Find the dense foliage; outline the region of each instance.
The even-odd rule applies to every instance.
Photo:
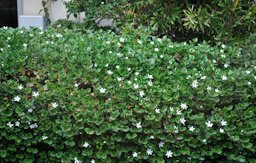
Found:
[[[196,37],[204,39],[212,39],[213,36],[224,41],[228,40],[230,37],[247,35],[251,32],[255,32],[256,8],[255,2],[252,0],[221,0],[223,1],[215,0],[198,1],[192,0],[152,0],[148,1],[144,0],[107,0],[95,0],[91,1],[85,0],[70,0],[66,5],[70,14],[74,14],[75,16],[81,13],[85,13],[86,16],[85,21],[95,25],[95,18],[112,18],[116,20],[116,25],[120,28],[128,28],[142,26],[152,29],[152,34],[159,36],[168,35],[168,36],[177,40],[186,40],[190,38]]]
[[[233,48],[222,44],[212,47],[205,43],[198,44],[196,40],[186,43],[174,43],[165,37],[161,39],[149,36],[125,35],[118,36],[114,34],[99,31],[93,33],[89,31],[83,34],[67,30],[63,31],[50,29],[46,31],[33,30],[29,31],[3,28],[0,31],[0,160],[7,162],[85,162],[212,162],[255,162],[256,142],[256,89],[255,85],[256,75],[255,36],[251,37],[252,42],[246,42],[247,48]]]

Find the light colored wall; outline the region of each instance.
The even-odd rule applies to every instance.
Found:
[[[68,0],[59,0],[55,1],[50,1],[48,4],[48,8],[50,16],[51,21],[52,23],[58,20],[59,19],[66,19],[67,17],[67,8],[66,10],[64,3],[63,5],[63,1],[70,1]],[[42,10],[41,12],[39,11],[43,9],[42,5],[42,1],[40,0],[23,0],[23,15],[44,15],[44,13]],[[80,21],[84,18],[81,16],[77,17],[79,18],[70,17],[71,20],[78,21]]]

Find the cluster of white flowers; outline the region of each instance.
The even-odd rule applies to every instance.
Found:
[[[84,148],[91,147],[91,146],[86,140],[83,145]]]
[[[37,123],[33,123],[35,124],[31,124],[29,127],[32,129],[37,128],[38,127]]]
[[[57,108],[58,107],[58,103],[56,102],[52,102],[51,104],[53,108]]]

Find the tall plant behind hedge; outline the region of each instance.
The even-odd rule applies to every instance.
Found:
[[[222,45],[211,47],[206,42],[199,44],[195,41],[188,43],[174,43],[165,37],[161,39],[150,36],[124,35],[118,36],[112,33],[87,31],[84,35],[70,30],[58,31],[49,29],[45,32],[37,30],[30,31],[11,29],[0,29],[0,160],[6,162],[143,162],[255,162],[256,120],[256,90],[255,86],[256,76],[256,46],[252,43],[256,36],[252,36],[252,42],[247,41],[248,49],[240,49]]]
[[[175,35],[181,39],[185,39],[193,37],[197,37],[208,38],[214,36],[225,41],[228,37],[245,35],[251,32],[255,32],[256,6],[254,1],[242,0],[225,0],[221,1],[217,0],[207,1],[181,0],[153,0],[149,1],[141,0],[132,1],[128,0],[118,0],[120,1],[112,0],[107,1],[99,0],[92,1],[82,0],[73,0],[66,3],[69,13],[75,15],[84,11],[86,16],[85,22],[91,20],[92,24],[96,18],[113,18],[116,20],[116,24],[120,27],[130,27],[131,23],[134,28],[142,25],[151,28],[154,34],[159,36],[168,35],[173,38]]]

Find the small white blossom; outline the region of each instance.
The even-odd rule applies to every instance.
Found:
[[[16,102],[20,102],[21,98],[19,96],[15,96],[17,97],[14,97],[14,101]]]
[[[138,122],[137,124],[136,122],[136,128],[139,128],[137,129],[142,128],[141,123],[142,122]]]
[[[120,40],[120,42],[124,43],[125,41],[125,39],[121,37]]]
[[[204,80],[206,79],[206,76],[202,76],[201,79]]]
[[[226,62],[224,65],[225,69],[226,68],[229,66]]]
[[[37,98],[39,96],[39,92],[32,92],[32,96]]]
[[[223,120],[221,120],[221,126],[226,126],[227,125],[227,121]]]
[[[201,140],[205,143],[207,140],[205,139]]]
[[[120,66],[118,65],[116,65],[116,69],[120,69]]]
[[[150,44],[154,45],[154,43],[155,42],[151,41]]]
[[[180,122],[184,125],[185,125],[186,121],[184,117],[182,118],[180,118]]]
[[[215,92],[218,93],[220,92],[219,89],[215,89]]]
[[[58,106],[59,105],[55,102],[52,102],[51,104],[53,108],[57,108]]]
[[[134,157],[134,158],[138,156],[138,153],[137,152],[133,152],[132,156]]]
[[[79,84],[77,83],[74,84],[75,87],[79,87]]]
[[[32,113],[33,111],[33,109],[31,108],[27,110],[29,111],[27,112]]]
[[[179,115],[181,115],[181,111],[180,110],[176,110],[176,114]]]
[[[19,90],[22,90],[23,88],[22,84],[21,86],[20,84],[18,87]]]
[[[7,125],[8,126],[11,128],[15,125],[10,122],[8,122]]]
[[[131,71],[131,68],[127,68],[128,71]]]
[[[219,129],[220,133],[224,133],[224,129],[222,128]]]
[[[220,46],[224,49],[226,46],[223,44]]]
[[[141,40],[137,40],[138,44],[142,44],[142,41]]]
[[[159,52],[159,49],[158,48],[154,48],[155,53],[156,52]]]
[[[214,63],[218,62],[216,60],[212,60],[213,64]]]
[[[106,41],[106,44],[110,44],[110,41]]]
[[[127,81],[127,82],[129,85],[133,83],[131,81]]]
[[[250,74],[250,71],[248,70],[247,69],[246,74]]]
[[[184,110],[187,110],[188,108],[187,104],[185,103],[181,103],[180,107]]]
[[[123,80],[122,77],[117,77],[117,79],[119,82]]]
[[[140,91],[139,93],[140,97],[143,97],[145,95],[144,91]]]
[[[222,80],[227,80],[227,76],[223,75],[222,78]]]
[[[148,83],[148,86],[153,86],[153,82],[152,81],[148,81],[147,85]]]
[[[161,55],[160,54],[160,58],[163,58],[165,56]]]
[[[148,74],[147,77],[149,79],[153,79],[153,75]]]
[[[117,53],[118,58],[119,57],[122,57],[124,55],[121,53]]]
[[[150,139],[154,139],[154,136],[152,135],[151,134]]]
[[[90,147],[90,145],[86,140],[83,145],[84,148]]]
[[[246,84],[250,85],[253,83],[249,82]]]
[[[29,127],[32,129],[39,127],[38,126],[35,122],[33,125],[32,123]]]
[[[156,39],[160,42],[163,40],[160,38]]]
[[[166,157],[169,158],[173,156],[173,152],[170,150],[166,152]]]
[[[139,74],[139,72],[136,72],[135,75],[138,76]]]
[[[24,42],[23,47],[25,47],[26,49],[27,45],[26,42],[25,44]]]
[[[9,28],[7,26],[3,26],[3,30],[4,28],[5,30]]]
[[[102,87],[99,89],[100,93],[104,94],[105,92],[106,94],[106,89]]]
[[[48,137],[44,135],[43,137],[42,135],[42,140],[46,140]]]
[[[156,113],[160,113],[160,109],[156,108],[155,111]]]
[[[93,159],[89,162],[91,163],[95,163],[95,160]],[[104,3],[104,2],[103,1],[103,3]]]
[[[189,131],[193,132],[195,129],[193,126],[190,126],[189,129]]]
[[[139,87],[139,85],[137,84],[133,84],[134,88],[134,89],[138,89]]]
[[[206,124],[208,128],[212,128],[213,127],[213,123],[211,121],[207,121]]]
[[[221,56],[222,58],[226,58],[226,57],[223,53]]]
[[[146,152],[148,155],[152,155],[153,154],[153,150],[150,148],[149,149],[148,148]]]
[[[222,53],[224,53],[224,50],[222,49],[219,51]]]
[[[74,161],[74,163],[81,163],[81,161],[79,161],[75,156]]]
[[[106,72],[110,75],[114,74],[113,73],[113,71],[109,70]]]
[[[15,126],[19,127],[20,123],[21,122],[17,121],[15,122]]]
[[[165,143],[162,141],[158,144],[159,148],[162,148],[163,147]]]
[[[169,107],[169,109],[171,112],[175,110],[174,109],[173,107]]]
[[[199,87],[198,86],[198,84],[197,80],[194,80],[192,83],[192,87],[195,88]]]
[[[57,34],[56,36],[57,38],[61,38],[63,36],[61,34]]]

